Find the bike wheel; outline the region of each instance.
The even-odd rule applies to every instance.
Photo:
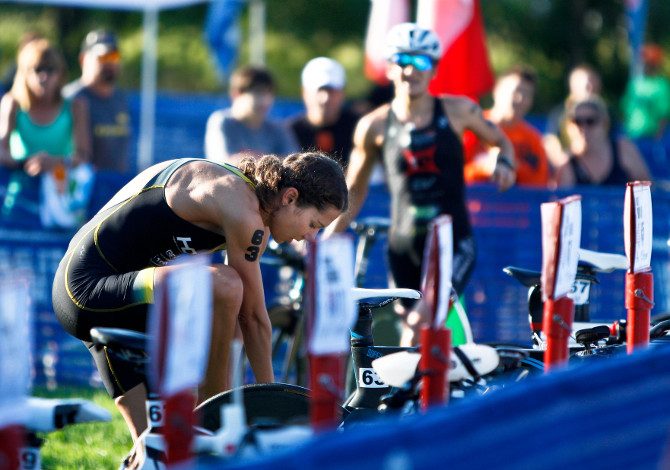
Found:
[[[249,384],[241,387],[248,426],[307,424],[309,420],[309,399],[310,393],[309,389],[294,385],[278,383],[270,383],[266,384]],[[199,405],[195,410],[197,422],[204,428],[214,432],[222,426],[220,409],[222,405],[230,404],[233,398],[233,391],[229,390],[214,396]]]

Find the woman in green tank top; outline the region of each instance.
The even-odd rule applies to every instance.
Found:
[[[13,220],[23,211],[36,216],[38,203],[39,180],[36,176],[52,172],[56,180],[63,181],[65,165],[75,166],[88,161],[90,149],[90,138],[86,130],[88,110],[82,100],[66,101],[60,95],[66,76],[65,62],[60,52],[44,38],[31,40],[20,49],[17,60],[18,66],[13,86],[0,103],[0,165],[12,170],[2,208],[2,215]],[[17,201],[22,210],[15,213]]]

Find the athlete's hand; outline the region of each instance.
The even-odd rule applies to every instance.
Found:
[[[59,161],[59,160],[45,152],[41,151],[30,156],[26,161],[24,167],[24,171],[30,176],[36,176],[40,174],[52,171]],[[60,160],[60,162],[64,162],[66,160]]]
[[[504,191],[513,186],[516,180],[516,172],[512,163],[504,157],[498,159],[492,175],[492,180],[498,187],[499,191]]]

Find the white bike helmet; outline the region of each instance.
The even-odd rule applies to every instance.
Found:
[[[423,28],[414,23],[400,23],[391,28],[388,33],[386,39],[386,58],[388,59],[397,53],[404,53],[425,54],[435,61],[440,59],[442,51],[441,45],[437,36],[433,31]]]

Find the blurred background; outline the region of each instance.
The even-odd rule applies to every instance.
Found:
[[[566,95],[566,73],[575,63],[588,62],[602,73],[605,97],[614,102],[621,96],[629,75],[630,55],[626,9],[634,0],[482,0],[481,5],[490,60],[495,73],[519,62],[531,64],[538,72],[540,78],[534,113],[544,113]],[[314,56],[329,55],[340,61],[347,70],[347,94],[353,98],[364,97],[372,86],[363,73],[365,33],[371,2],[360,0],[267,0],[263,2],[265,10],[264,62],[277,77],[279,97],[300,98],[299,74],[305,62]],[[141,11],[107,10],[22,3],[0,2],[0,71],[6,72],[12,67],[19,38],[26,31],[39,31],[64,49],[72,79],[79,74],[77,58],[82,37],[91,29],[105,27],[118,32],[123,58],[122,87],[139,90],[143,43],[143,15]],[[216,61],[208,46],[205,35],[205,27],[211,3],[205,2],[187,6],[161,10],[159,17],[158,61],[157,84],[159,90],[204,93],[216,93],[225,89],[225,76],[217,70]],[[645,40],[658,43],[666,49],[670,42],[670,30],[666,27],[670,16],[670,1],[649,0]],[[239,37],[236,64],[250,63],[250,44],[254,43],[250,31],[252,5],[260,2],[238,0],[239,8]],[[665,62],[666,73],[670,61]]]

